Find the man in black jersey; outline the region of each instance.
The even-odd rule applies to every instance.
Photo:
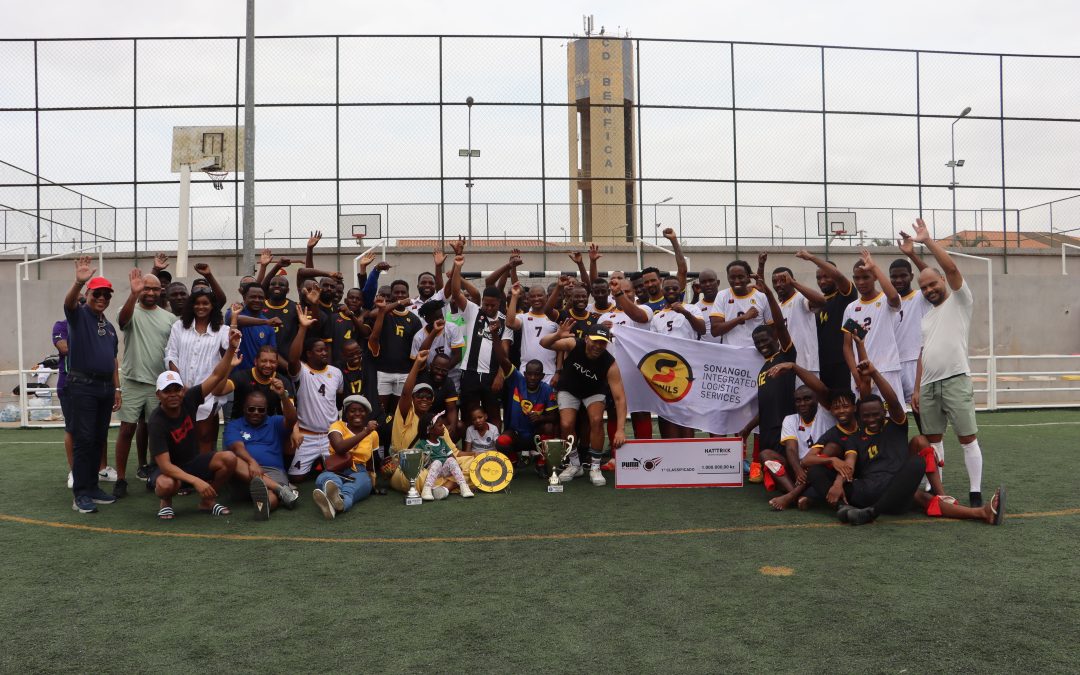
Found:
[[[962,507],[943,493],[935,454],[926,436],[918,435],[908,441],[908,420],[902,404],[888,382],[868,360],[856,364],[860,376],[870,378],[884,396],[884,400],[874,395],[862,396],[857,407],[860,429],[839,443],[829,441],[825,448],[826,454],[843,451],[846,468],[819,464],[808,470],[808,481],[833,504],[837,504],[837,515],[842,522],[860,525],[872,522],[881,514],[901,514],[916,505],[926,511],[927,515],[960,519],[974,519],[997,525],[1003,521],[1005,510],[1005,490],[1000,486],[989,503],[980,508]],[[924,476],[929,480],[933,493],[922,491],[919,486]]]
[[[573,322],[574,336],[578,339],[583,339],[591,330],[595,323],[595,315],[590,313],[587,308],[589,303],[590,294],[585,285],[575,281],[569,292],[569,306],[558,315],[556,321],[561,324],[569,320]]]
[[[458,441],[464,432],[464,425],[459,418],[458,405],[459,398],[458,391],[453,382],[448,376],[452,367],[451,357],[445,354],[439,354],[432,357],[427,369],[419,374],[418,382],[431,385],[434,395],[431,412],[435,414],[444,413],[443,418],[448,432],[453,440]]]
[[[757,326],[752,333],[753,345],[765,359],[758,375],[757,405],[759,413],[745,425],[739,434],[745,441],[755,427],[759,427],[758,451],[752,458],[750,477],[751,482],[762,482],[760,451],[782,452],[781,433],[784,417],[795,413],[794,396],[796,373],[791,369],[777,369],[772,377],[769,373],[779,364],[796,362],[797,354],[784,321],[778,320],[772,324]],[[779,306],[772,292],[760,277],[752,275],[756,288],[766,296],[773,316],[782,317]]]
[[[280,326],[275,327],[278,354],[287,359],[289,348],[296,334],[298,325],[297,318],[299,308],[296,302],[288,299],[289,285],[288,277],[283,275],[275,275],[266,283],[266,298],[263,311],[267,318],[278,318],[281,322]]]
[[[402,387],[412,365],[410,354],[414,334],[421,329],[421,320],[407,308],[411,302],[407,293],[396,301],[388,302],[381,298],[376,298],[376,317],[368,341],[368,349],[375,359],[375,364],[378,371],[378,393],[382,410],[392,410],[402,392]]]
[[[606,397],[610,394],[615,406],[615,417],[618,425],[612,439],[612,450],[621,447],[625,441],[623,426],[627,413],[626,400],[618,365],[607,349],[611,339],[611,332],[603,326],[594,326],[582,340],[574,336],[573,320],[569,319],[562,323],[558,332],[543,337],[540,343],[543,347],[564,353],[562,373],[557,385],[557,402],[559,410],[560,432],[565,440],[575,433],[579,409],[584,405],[588,419],[588,452],[590,463],[590,480],[594,485],[601,486],[607,484],[601,470],[605,427],[603,418]],[[578,453],[571,453],[570,463],[560,475],[560,480],[566,482],[585,473]]]
[[[243,402],[251,391],[260,391],[267,396],[268,415],[282,415],[280,398],[271,386],[273,379],[281,379],[289,398],[295,401],[295,388],[290,378],[277,377],[278,359],[277,348],[272,345],[263,345],[256,354],[255,365],[251,368],[234,370],[229,377],[213,394],[220,396],[234,394],[234,400],[241,403],[232,407],[229,419],[237,419],[244,416]]]
[[[817,309],[817,324],[820,378],[829,389],[846,389],[850,387],[850,373],[843,355],[843,334],[841,327],[845,308],[859,296],[853,284],[831,261],[820,259],[804,249],[795,254],[797,258],[813,263],[817,266],[816,277],[817,284],[824,297],[824,304]]]

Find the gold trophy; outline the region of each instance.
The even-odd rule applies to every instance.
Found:
[[[425,463],[426,453],[416,449],[400,450],[398,454],[399,467],[409,484],[409,489],[405,499],[405,505],[410,506],[421,505],[423,501],[416,487],[416,481]]]
[[[574,449],[574,436],[570,435],[566,440],[556,439],[542,440],[536,436],[535,443],[537,449],[545,458],[548,470],[550,471],[547,488],[547,493],[562,493],[564,488],[558,477],[558,469]]]

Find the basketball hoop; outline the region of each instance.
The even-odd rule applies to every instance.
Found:
[[[363,240],[366,236],[366,232],[355,232],[351,234],[356,240],[356,245],[363,245]]]
[[[223,180],[227,177],[228,173],[227,171],[220,171],[218,167],[212,167],[205,170],[204,172],[211,180],[215,190],[223,190]]]
[[[841,229],[842,230],[838,230],[834,231],[834,238],[844,238],[847,236],[847,232],[845,230]]]

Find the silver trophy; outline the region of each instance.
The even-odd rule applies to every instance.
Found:
[[[398,452],[398,457],[399,467],[405,477],[409,483],[409,489],[405,499],[405,505],[410,506],[421,505],[423,501],[416,487],[416,481],[425,463],[426,453],[416,449],[403,450]]]
[[[558,477],[558,467],[563,464],[574,448],[574,436],[570,435],[566,440],[556,439],[542,440],[536,436],[535,443],[538,451],[544,456],[548,470],[550,471],[547,488],[547,493],[562,493],[564,488]]]

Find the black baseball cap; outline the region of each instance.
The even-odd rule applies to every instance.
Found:
[[[611,334],[608,328],[602,325],[595,325],[587,334],[588,339],[598,341],[611,342]]]

